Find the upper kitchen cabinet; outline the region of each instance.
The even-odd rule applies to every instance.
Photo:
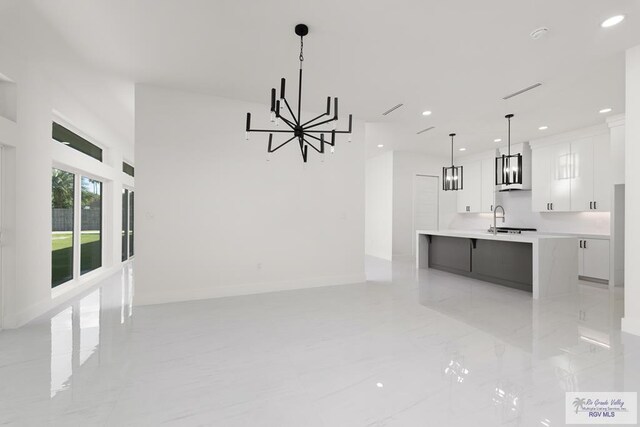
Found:
[[[469,161],[462,163],[463,167],[463,189],[457,191],[457,204],[459,213],[477,213],[481,211],[482,198],[481,195],[481,181],[482,177],[480,161]]]
[[[601,126],[596,126],[531,142],[532,143],[532,210],[540,212],[567,211],[581,212],[610,211],[611,183],[611,161],[608,128]]]
[[[482,173],[481,182],[481,205],[480,212],[486,212],[484,213],[492,212],[495,204],[495,188],[496,190],[495,181],[495,157],[487,157],[481,160],[481,175]]]
[[[498,187],[498,191],[525,190],[530,190],[532,186],[532,171],[531,173],[532,164],[531,149],[529,143],[525,142],[526,143],[511,144],[511,154],[515,154],[520,153],[522,156],[522,184],[502,185]],[[498,151],[498,155],[508,155],[509,151],[508,146],[503,146]]]
[[[541,147],[535,147],[532,151],[532,210],[540,212],[561,211],[570,211],[571,205],[570,191],[571,165],[571,147],[569,143],[560,143]]]
[[[457,191],[457,204],[459,213],[486,213],[493,212],[495,191],[495,152],[493,151],[462,162],[464,175],[463,180],[463,190]]]
[[[609,139],[607,135],[601,134],[571,142],[572,164],[571,191],[571,210],[579,212],[588,211],[610,211],[611,185],[610,154]]]

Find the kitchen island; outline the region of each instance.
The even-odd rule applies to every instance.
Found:
[[[578,275],[578,239],[572,236],[531,233],[515,234],[493,234],[488,232],[451,230],[445,231],[417,230],[416,268],[432,268],[530,292],[534,299],[541,299],[577,291]]]

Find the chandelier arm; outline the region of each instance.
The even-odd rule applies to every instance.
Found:
[[[297,118],[296,117],[289,104],[285,97],[284,99],[285,103],[285,104],[288,110],[296,124],[299,125],[299,119]]]
[[[303,141],[309,146],[319,153],[322,154],[324,153],[324,150],[322,149],[323,148],[319,149],[312,144],[310,142],[303,138]]]
[[[334,132],[337,134],[346,134],[353,133],[348,130],[322,130],[312,129],[308,130],[306,129],[304,130],[305,134],[310,133],[318,133],[331,134],[329,133]]]
[[[313,124],[307,127],[309,129],[325,124],[330,122],[335,121],[335,118],[331,118],[324,121]]]
[[[329,115],[329,113],[324,113],[302,124],[303,128],[304,127],[323,117]]]
[[[301,153],[304,163],[308,162],[307,161],[307,154],[308,152],[307,147],[308,146],[303,143],[303,139],[301,138],[299,138],[299,144]]]
[[[322,142],[331,146],[334,146],[335,142],[333,143],[328,140],[324,140],[315,136],[311,134],[309,134],[305,132],[304,135],[308,137],[310,137],[317,140],[317,141]]]
[[[292,130],[284,130],[264,129],[249,129],[248,132],[268,133],[294,133],[294,131]]]
[[[295,123],[293,123],[289,120],[283,116],[281,115],[278,117],[283,120],[283,122],[289,126],[292,130],[295,130]]]
[[[294,139],[297,137],[295,135],[286,141],[282,143],[276,147],[272,149],[271,146],[271,135],[270,135],[268,151],[270,153],[272,153],[284,146]]]

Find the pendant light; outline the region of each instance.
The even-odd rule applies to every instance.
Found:
[[[454,142],[453,140],[456,135],[455,133],[448,134],[451,138],[451,167],[443,167],[443,191],[455,191],[463,189],[463,166],[454,166],[453,158],[454,148]]]
[[[508,119],[508,150],[507,155],[502,154],[501,156],[496,157],[496,166],[495,185],[503,185],[522,184],[522,154],[518,153],[513,155],[511,153],[511,142],[510,138],[511,128],[510,124],[511,120],[514,116],[513,114],[509,114],[504,117]]]

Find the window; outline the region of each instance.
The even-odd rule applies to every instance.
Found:
[[[57,123],[53,122],[52,129],[52,138],[57,141],[72,148],[81,152],[102,162],[103,158],[102,149],[68,129]]]
[[[52,173],[52,274],[51,285],[55,287],[102,266],[102,182],[59,169],[53,168]]]
[[[81,232],[80,255],[80,264],[81,274],[94,270],[102,265],[102,243],[101,239],[102,223],[102,182],[82,176],[81,185]]]
[[[123,162],[123,172],[133,177],[134,177],[134,167],[125,162]]]
[[[128,228],[129,210],[128,206],[129,196],[129,191],[123,188],[122,191],[122,241],[121,260],[125,262],[128,258]]]
[[[134,192],[123,188],[122,193],[122,259],[123,262],[134,255]]]
[[[131,258],[134,254],[134,191],[130,192],[129,215],[129,255]]]
[[[73,278],[74,219],[74,207],[75,175],[71,173],[57,169],[53,169],[52,174],[52,287],[55,287]]]

